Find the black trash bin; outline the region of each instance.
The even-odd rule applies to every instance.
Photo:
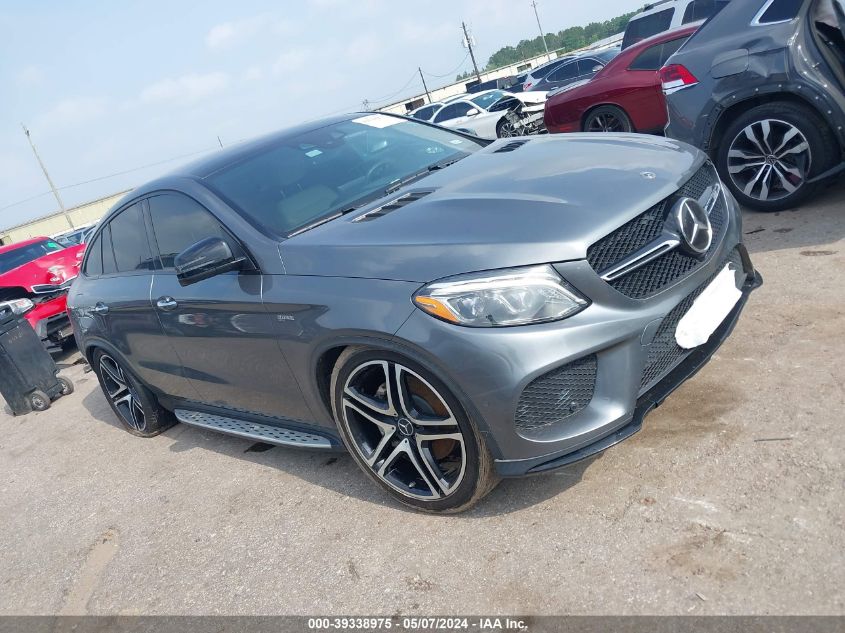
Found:
[[[58,369],[36,333],[25,319],[15,314],[7,307],[0,307],[0,392],[15,415],[26,413],[31,409],[41,411],[49,408],[52,400],[72,392],[74,387],[69,380],[57,375]]]

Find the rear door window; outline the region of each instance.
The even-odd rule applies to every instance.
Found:
[[[577,63],[573,62],[572,63],[568,63],[562,66],[546,77],[545,81],[552,82],[566,81],[575,78],[578,74],[578,67]]]
[[[473,104],[465,102],[458,102],[444,107],[437,115],[434,120],[435,123],[448,121],[460,117],[466,116],[469,111],[474,108]]]
[[[674,8],[670,8],[629,21],[623,38],[622,49],[626,48],[631,45],[669,29],[674,12]]]
[[[140,270],[151,270],[153,265],[139,204],[134,204],[117,215],[109,223],[114,260],[117,272],[128,272]]]
[[[578,60],[578,76],[584,76],[592,74],[599,71],[595,70],[597,66],[599,70],[604,64],[598,60],[591,58]]]

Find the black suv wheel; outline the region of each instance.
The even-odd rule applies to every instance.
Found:
[[[153,393],[137,379],[117,360],[105,351],[98,349],[93,354],[93,366],[104,394],[113,410],[126,430],[134,435],[151,438],[177,423],[174,415],[160,406]]]
[[[825,123],[810,108],[787,102],[776,102],[755,107],[741,115],[726,128],[717,152],[716,164],[723,181],[741,204],[760,211],[778,211],[796,206],[813,193],[818,184],[806,182],[813,176],[823,172],[832,166],[836,156],[837,145]]]
[[[331,380],[333,410],[343,441],[357,463],[368,476],[402,503],[424,511],[446,513],[461,511],[473,505],[493,489],[498,481],[489,451],[455,396],[441,381],[417,364],[396,353],[351,346],[343,352],[336,363]]]

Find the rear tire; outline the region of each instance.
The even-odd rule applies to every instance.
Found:
[[[160,406],[154,394],[129,372],[123,363],[104,350],[99,349],[94,352],[92,365],[108,402],[125,429],[131,434],[141,437],[153,437],[174,425],[177,421],[173,413]]]
[[[416,509],[433,513],[456,513],[471,507],[492,490],[498,482],[492,457],[482,437],[458,400],[445,384],[424,367],[395,352],[361,347],[349,347],[338,358],[331,376],[332,409],[342,439],[353,458],[366,475],[400,502]]]
[[[716,152],[716,166],[722,180],[729,188],[740,204],[759,211],[772,212],[795,207],[816,192],[820,183],[806,183],[808,179],[829,169],[837,159],[839,147],[831,131],[822,119],[809,107],[789,102],[774,102],[755,107],[739,116],[725,129]]]
[[[627,114],[620,107],[609,105],[604,105],[596,108],[588,113],[584,120],[583,129],[584,132],[598,132],[627,133],[635,131]]]

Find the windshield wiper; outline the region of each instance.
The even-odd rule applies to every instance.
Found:
[[[294,231],[287,236],[292,237],[322,225],[359,209],[367,203],[362,203],[360,204],[355,204],[337,211],[327,216],[318,219]]]
[[[385,194],[390,194],[419,179],[426,176],[432,172],[445,168],[463,159],[465,156],[453,157],[432,164],[428,166],[423,170],[415,173],[403,179],[395,181],[388,186],[385,190]]]

